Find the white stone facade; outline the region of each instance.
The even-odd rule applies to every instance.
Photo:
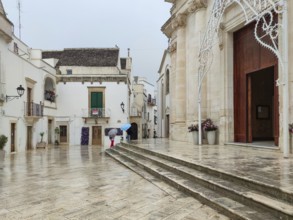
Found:
[[[167,50],[165,50],[162,58],[160,67],[158,73],[159,73],[159,77],[157,81],[157,110],[158,116],[157,114],[158,119],[157,134],[158,137],[166,138],[169,137],[169,129],[170,125],[169,121],[170,115],[170,79],[171,65],[171,61],[170,52]]]
[[[214,1],[200,0],[195,1],[191,0],[175,0],[173,1],[165,1],[172,3],[171,16],[169,20],[163,25],[162,30],[169,39],[170,43],[169,51],[171,55],[170,98],[170,131],[171,139],[183,141],[187,140],[191,142],[191,137],[187,130],[188,126],[193,123],[198,123],[198,112],[197,107],[198,87],[197,89],[198,79],[197,77],[199,64],[198,57],[201,41],[207,28],[208,22]],[[234,3],[227,8],[222,19],[220,35],[218,36],[216,44],[213,48],[213,62],[210,70],[204,79],[202,89],[202,119],[211,118],[219,128],[217,133],[218,137],[217,142],[221,144],[229,142],[234,142],[234,112],[233,75],[234,71],[233,50],[233,33],[238,30],[245,27],[245,16],[238,4]],[[290,61],[293,55],[293,46],[292,42],[293,32],[293,25],[290,23],[287,31],[289,40],[289,119],[288,123],[293,122],[292,85],[293,75]],[[282,150],[282,136],[283,132],[288,132],[288,128],[283,128],[282,123],[282,87],[279,87],[279,98],[280,102],[279,109],[280,114],[279,127],[279,146]],[[288,1],[288,21],[293,20],[293,1]],[[281,76],[281,68],[279,72]]]

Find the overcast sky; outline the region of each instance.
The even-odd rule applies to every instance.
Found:
[[[133,64],[132,75],[146,76],[148,81],[154,84],[158,77],[158,70],[164,50],[167,48],[168,40],[160,29],[170,16],[170,10],[171,4],[161,0],[21,0],[21,22],[22,26],[21,35],[21,39],[30,47],[45,50],[61,50],[65,48],[94,48],[115,47],[116,44],[120,49],[120,56],[127,56],[127,48],[130,48],[130,54],[133,60]],[[14,23],[15,35],[19,37],[18,26],[19,28],[18,15],[18,0],[2,0],[3,5],[9,19]]]

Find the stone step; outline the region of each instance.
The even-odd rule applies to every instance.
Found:
[[[246,205],[232,199],[225,197],[216,191],[210,189],[192,180],[183,177],[166,169],[163,168],[148,160],[140,158],[122,151],[118,149],[107,150],[106,153],[124,165],[131,168],[134,172],[140,173],[142,169],[163,180],[177,189],[191,195],[203,203],[213,208],[223,214],[234,220],[271,220],[282,219],[273,216],[265,211],[261,211],[250,207]]]
[[[263,210],[277,217],[282,217],[282,219],[288,219],[293,216],[293,206],[283,201],[279,201],[275,199],[261,193],[255,190],[250,189],[245,186],[214,176],[196,170],[176,163],[168,160],[163,159],[150,155],[141,154],[140,152],[137,152],[126,147],[119,147],[118,145],[117,149],[126,153],[142,159],[150,161],[155,164],[181,176],[196,182],[204,186],[205,187],[215,191],[221,192],[222,195],[245,204],[251,207],[258,207],[258,209]]]
[[[250,179],[242,175],[237,176],[228,172],[211,167],[200,164],[193,161],[189,161],[178,158],[165,154],[147,149],[139,147],[135,145],[122,142],[120,146],[122,146],[133,149],[133,150],[145,153],[145,154],[155,156],[166,160],[171,161],[184,166],[203,172],[212,176],[218,177],[225,180],[242,185],[248,188],[277,199],[285,202],[289,204],[293,204],[293,194],[290,192],[284,190],[268,183],[265,183]]]

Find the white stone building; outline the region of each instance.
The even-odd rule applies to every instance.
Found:
[[[293,87],[292,85],[293,75],[290,61],[293,55],[292,32],[293,26],[290,22],[293,18],[293,1],[283,1],[288,3],[288,20],[284,19],[282,8],[282,1],[249,1],[240,3],[236,1],[178,0],[164,0],[172,4],[170,19],[162,26],[162,30],[169,39],[170,43],[169,51],[171,56],[170,83],[170,131],[171,139],[183,141],[191,140],[186,128],[193,123],[198,123],[198,75],[200,68],[204,72],[206,67],[208,68],[207,75],[203,78],[202,85],[201,107],[202,119],[211,118],[219,128],[217,134],[219,144],[232,142],[257,144],[258,141],[271,141],[271,146],[278,146],[283,150],[288,151],[286,143],[288,139],[288,123],[292,123],[293,119],[292,94]],[[268,50],[264,45],[274,47],[273,42],[279,45],[280,58],[276,57],[272,50]],[[286,80],[286,70],[281,68],[286,62],[286,50],[281,48],[288,48],[289,64],[288,80]],[[262,44],[255,37],[270,33],[277,36],[272,42],[269,35],[262,38],[265,44]],[[277,23],[282,24],[284,28],[275,29],[281,25],[273,26]],[[208,42],[204,48],[202,42]],[[265,32],[262,27],[269,27]],[[288,108],[289,112],[288,119],[286,117]],[[278,86],[276,82],[283,82]],[[285,105],[289,99],[289,106]],[[285,41],[288,36],[289,42]],[[290,87],[286,91],[286,86]]]
[[[38,51],[31,49],[16,37],[13,35],[13,24],[7,19],[1,1],[0,3],[0,28],[1,32],[0,39],[0,51],[1,55],[0,62],[0,134],[5,134],[8,138],[8,142],[5,148],[6,152],[19,152],[34,148],[41,139],[40,133],[44,132],[43,140],[47,142],[50,134],[48,131],[48,117],[55,114],[55,110],[50,103],[45,103],[43,93],[46,81],[50,81],[53,86],[55,83],[55,69],[42,60],[37,58]],[[23,96],[19,97],[16,89],[21,85],[25,90]]]
[[[170,52],[167,50],[165,50],[162,58],[160,66],[158,72],[159,73],[159,77],[157,81],[157,115],[158,119],[157,132],[158,137],[168,138],[169,136],[170,120],[170,77],[171,63]]]
[[[128,113],[129,115],[129,101],[131,69],[131,57],[120,58],[119,53],[119,48],[82,48],[78,49],[65,49],[62,51],[42,51],[42,58],[48,62],[58,60],[55,64],[57,71],[57,87],[58,95],[56,99],[58,110],[55,118],[56,124],[60,129],[60,143],[72,145],[86,144],[95,145],[109,145],[109,139],[107,133],[111,128],[115,128],[119,129],[122,125],[129,122]],[[116,142],[120,140],[122,134],[120,130],[120,134],[116,136]]]
[[[145,77],[134,76],[132,83],[132,91],[130,111],[130,121],[132,125],[132,132],[134,132],[134,139],[149,138],[153,138],[156,130],[157,129],[156,124],[157,117],[156,114],[157,109],[156,107],[156,103],[155,88],[153,84],[149,83]]]
[[[123,133],[119,128],[124,124],[129,122],[131,63],[131,57],[121,58],[119,48],[97,48],[67,49],[60,51],[46,51],[32,49],[26,45],[13,34],[13,25],[7,18],[0,0],[0,134],[9,137],[5,149],[7,153],[18,152],[34,149],[38,146],[41,140],[47,144],[54,144],[56,140],[61,144],[72,145],[88,144],[105,146],[109,145],[109,138],[106,133],[112,128],[118,128],[119,132],[115,141],[119,142]],[[20,98],[16,89],[21,85],[24,90],[24,94]],[[61,132],[55,133],[56,127]]]

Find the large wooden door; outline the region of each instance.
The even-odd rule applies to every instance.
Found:
[[[102,145],[102,130],[101,126],[93,126],[92,129],[92,145]]]
[[[251,120],[249,115],[250,109],[250,101],[248,96],[251,88],[250,81],[248,74],[270,67],[274,67],[274,78],[278,79],[278,61],[275,55],[270,51],[259,44],[254,37],[254,31],[255,23],[253,23],[234,33],[234,141],[239,142],[252,142],[251,134],[249,129],[251,125],[249,124]],[[278,123],[279,125],[278,104],[279,106],[277,87],[274,87],[274,101],[274,136],[276,144],[279,135]]]
[[[67,126],[65,125],[60,125],[60,143],[67,143]]]
[[[15,132],[16,124],[15,123],[11,123],[11,134],[10,132],[11,136],[10,134],[11,142],[11,152],[15,152],[15,137],[16,139],[15,135],[16,131]]]

